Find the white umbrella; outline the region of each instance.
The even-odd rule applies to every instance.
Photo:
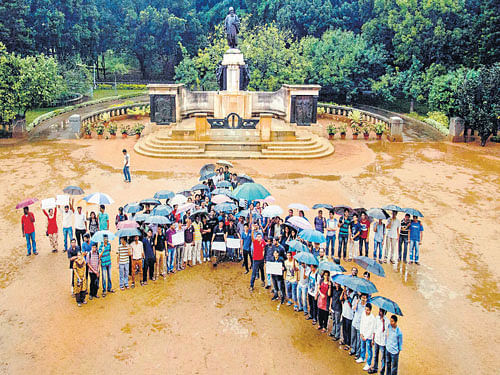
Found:
[[[283,209],[280,207],[276,205],[269,205],[262,210],[261,215],[264,217],[275,217],[279,216],[283,213]]]
[[[232,168],[233,166],[234,165],[230,162],[225,160],[219,160],[218,159],[217,164],[230,167]]]
[[[104,193],[100,193],[99,192],[91,194],[90,195],[84,198],[82,198],[90,204],[105,205],[114,203],[114,200],[108,195]]]
[[[211,200],[213,203],[218,204],[228,202],[232,202],[232,201],[228,196],[220,194],[221,195],[215,195]]]
[[[180,213],[185,212],[194,208],[195,208],[195,204],[193,203],[186,203],[178,207],[177,212],[178,213]]]
[[[299,203],[293,203],[288,206],[289,209],[294,209],[306,211],[311,210],[306,205]]]
[[[177,194],[169,201],[169,205],[172,206],[177,205],[181,205],[187,202],[187,198],[183,195],[179,194]]]
[[[287,222],[301,229],[313,229],[312,225],[305,219],[302,217],[297,216],[293,216],[289,218]]]

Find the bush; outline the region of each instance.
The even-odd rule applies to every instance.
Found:
[[[446,135],[450,134],[449,133],[449,128],[443,125],[439,122],[431,118],[427,118],[423,120],[425,121],[424,122],[430,125],[435,128],[442,133]]]
[[[442,125],[447,128],[449,128],[449,120],[447,116],[443,113],[438,111],[432,111],[427,113],[428,118],[438,122]]]
[[[147,85],[145,84],[129,84],[119,83],[121,84],[117,84],[117,89],[137,90],[147,89]]]

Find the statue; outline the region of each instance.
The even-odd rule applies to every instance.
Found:
[[[229,7],[229,12],[225,19],[225,22],[224,26],[228,43],[230,48],[237,48],[237,34],[239,33],[239,29],[240,21],[238,17],[235,13],[233,7]]]

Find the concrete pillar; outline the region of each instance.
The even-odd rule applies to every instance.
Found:
[[[271,130],[272,114],[268,113],[261,113],[260,116],[259,124],[260,132],[260,140],[264,142],[269,142],[271,139]]]
[[[394,142],[402,142],[403,140],[403,119],[399,117],[391,117],[390,120],[390,132],[389,139]]]
[[[462,118],[458,117],[453,117],[450,119],[449,126],[449,131],[448,140],[452,142],[464,142],[464,132],[465,126],[464,121]]]
[[[208,139],[208,129],[207,114],[205,113],[196,113],[195,116],[195,140],[204,140]]]

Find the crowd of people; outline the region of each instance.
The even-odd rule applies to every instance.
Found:
[[[91,300],[115,292],[111,278],[112,257],[115,252],[119,273],[119,287],[122,291],[136,287],[138,283],[142,286],[199,264],[210,262],[214,268],[223,262],[241,263],[245,275],[251,272],[250,291],[254,290],[256,280],[260,278],[262,286],[270,291],[272,299],[292,307],[295,312],[300,313],[323,333],[327,332],[331,320],[329,336],[351,355],[368,373],[397,374],[399,357],[402,347],[402,337],[397,315],[386,316],[386,311],[381,308],[374,314],[370,295],[359,293],[336,282],[335,273],[321,268],[322,262],[350,262],[357,254],[369,256],[370,233],[373,232],[373,258],[380,263],[406,262],[409,247],[411,263],[419,264],[419,246],[422,240],[423,226],[415,215],[412,221],[407,213],[400,222],[395,210],[387,220],[370,220],[365,211],[359,212],[346,207],[340,211],[331,209],[326,219],[320,209],[311,227],[325,236],[323,244],[303,240],[299,235],[301,229],[291,223],[296,211],[291,208],[284,219],[279,216],[269,217],[261,215],[270,202],[266,199],[249,202],[236,199],[231,192],[244,182],[226,166],[207,173],[202,184],[182,193],[186,201],[180,204],[169,198],[163,206],[159,199],[150,199],[147,203],[131,204],[119,208],[114,223],[118,231],[119,244],[113,253],[111,243],[115,235],[110,230],[110,221],[105,205],[100,205],[98,213],[85,213],[80,205],[74,209],[74,199],[62,208],[63,251],[67,253],[71,275],[71,289],[79,307]],[[27,255],[37,254],[34,230],[35,215],[26,207],[21,221],[23,233],[27,241]],[[47,235],[53,252],[58,252],[59,210],[55,207],[43,212],[47,218]],[[317,260],[317,264],[307,264],[296,260],[297,249],[304,246]],[[164,219],[158,222],[147,219],[156,216],[160,208],[165,208]],[[218,196],[225,196],[224,207],[213,201]],[[281,271],[269,271],[272,265],[281,264]],[[358,278],[358,267],[352,267],[351,275]],[[307,221],[303,210],[298,210],[298,216]],[[131,228],[133,232],[119,232],[122,227]],[[370,280],[370,273],[365,271],[362,278]]]

